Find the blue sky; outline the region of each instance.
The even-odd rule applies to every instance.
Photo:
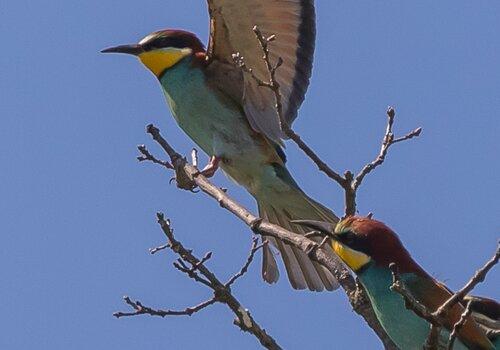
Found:
[[[136,144],[147,143],[157,152],[144,131],[146,123],[155,122],[178,150],[187,153],[193,145],[174,123],[155,78],[132,58],[99,55],[100,48],[135,41],[152,31],[167,27],[190,29],[206,41],[208,17],[204,1],[114,1],[108,0],[32,2],[6,0],[0,6],[0,37],[3,49],[0,58],[0,164],[0,230],[3,234],[0,249],[1,349],[140,349],[259,348],[256,340],[233,327],[231,313],[220,305],[189,318],[154,319],[149,317],[115,320],[111,312],[126,309],[120,297],[125,294],[152,306],[182,308],[208,298],[210,293],[172,269],[173,254],[149,255],[147,249],[164,242],[155,220],[155,212],[161,210],[172,219],[178,238],[200,255],[211,249],[215,254],[209,265],[219,276],[229,276],[244,262],[250,243],[250,231],[202,194],[192,195],[168,185],[169,175],[158,167],[136,163]],[[456,289],[493,253],[500,230],[499,140],[500,28],[500,3],[493,1],[317,1],[318,35],[312,84],[294,128],[336,169],[358,169],[376,155],[384,128],[386,105],[395,105],[398,115],[395,131],[402,133],[420,125],[425,129],[420,139],[393,148],[385,165],[365,180],[358,197],[360,213],[372,212],[396,230],[415,258],[431,273]],[[261,282],[257,263],[233,290],[255,317],[285,348],[380,348],[375,336],[351,310],[342,292],[317,294],[291,290],[285,278],[272,288]],[[340,213],[342,193],[291,144],[287,146],[289,166],[296,179],[310,195]],[[255,210],[252,198],[219,173],[214,180],[247,206]],[[476,292],[499,299],[498,270]]]

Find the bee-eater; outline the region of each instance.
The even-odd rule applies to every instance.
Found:
[[[333,250],[357,276],[366,290],[375,312],[382,326],[397,346],[402,350],[422,348],[429,334],[430,324],[411,310],[406,308],[402,296],[390,289],[392,282],[392,273],[388,265],[395,262],[402,280],[414,297],[431,311],[434,311],[453,295],[442,283],[435,280],[416,263],[405,248],[394,231],[381,222],[367,218],[355,217],[347,217],[335,226],[330,223],[307,220],[301,220],[296,222],[319,231],[330,237]],[[477,297],[467,297],[465,301],[472,300],[471,308],[472,313],[463,326],[454,345],[454,349],[495,349],[500,347],[500,338],[488,339],[486,333],[488,329],[500,330],[500,305],[494,300]],[[464,310],[463,305],[457,304],[448,313],[446,325],[447,330],[442,331],[440,341],[445,349],[450,330],[459,319]]]
[[[290,125],[296,117],[309,83],[312,66],[315,36],[315,16],[313,0],[208,0],[210,19],[210,39],[207,51],[195,34],[180,30],[161,30],[148,35],[136,44],[118,46],[101,51],[107,53],[122,53],[134,55],[153,73],[160,83],[174,117],[181,128],[210,158],[210,163],[202,172],[208,176],[212,175],[219,165],[228,176],[247,189],[257,202],[260,217],[300,234],[306,233],[301,226],[290,224],[291,220],[309,218],[335,223],[339,220],[332,212],[306,195],[299,187],[285,166],[286,159],[281,146],[284,138],[275,106],[275,96],[268,88],[260,86],[254,78],[233,62],[232,55],[238,52],[256,76],[263,80],[269,80],[269,73],[262,58],[262,50],[252,29],[256,24],[264,35],[276,35],[277,39],[270,44],[271,58],[275,63],[280,57],[284,64],[277,70],[276,79],[280,86],[284,117]],[[324,267],[310,260],[306,254],[273,238],[268,239],[278,249],[293,288],[317,291],[337,289],[338,284],[333,275]],[[272,283],[278,281],[279,273],[273,252],[267,245],[263,254],[262,274],[265,281]]]

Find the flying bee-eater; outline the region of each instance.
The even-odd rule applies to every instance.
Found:
[[[227,175],[245,188],[257,201],[260,216],[264,219],[300,234],[306,233],[302,226],[291,224],[291,220],[310,218],[334,223],[339,220],[332,212],[306,195],[299,187],[285,166],[286,158],[281,147],[284,138],[275,106],[276,102],[273,92],[262,86],[247,72],[233,62],[233,54],[239,53],[256,76],[263,80],[269,80],[269,72],[262,58],[263,53],[252,27],[257,26],[265,36],[276,35],[277,39],[270,44],[270,59],[276,63],[279,57],[284,61],[276,73],[276,79],[280,86],[284,117],[289,125],[293,122],[307,90],[311,73],[315,39],[315,14],[313,0],[208,0],[210,19],[210,37],[208,50],[194,34],[181,30],[161,30],[148,35],[136,44],[113,47],[101,51],[105,53],[122,53],[136,56],[158,79],[174,117],[181,128],[211,159],[203,174],[211,176],[219,165]],[[273,238],[267,238],[281,254],[291,286],[296,289],[309,289],[314,291],[335,290],[339,285],[330,271],[308,258],[306,254]],[[272,248],[265,246],[263,254],[262,274],[265,281],[272,284],[279,279],[279,272]]]
[[[405,303],[401,295],[391,290],[393,278],[389,265],[395,263],[399,271],[401,279],[414,297],[431,311],[434,311],[452,296],[452,292],[441,283],[435,280],[415,262],[394,231],[380,221],[359,217],[349,217],[334,225],[330,223],[311,220],[302,220],[295,222],[307,227],[311,228],[329,236],[333,250],[358,277],[365,289],[380,323],[390,337],[401,350],[421,350],[429,334],[430,324],[411,310],[406,308]],[[467,296],[462,304],[471,300],[472,315],[468,317],[459,333],[453,349],[500,349],[500,337],[498,333],[500,329],[500,306],[496,301],[486,298]],[[447,321],[439,339],[441,348],[446,349],[450,330],[459,319],[464,311],[463,305],[455,304],[447,315]],[[489,339],[487,334],[496,334]]]

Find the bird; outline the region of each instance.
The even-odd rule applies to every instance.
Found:
[[[291,220],[310,218],[336,223],[339,219],[333,212],[307,195],[299,186],[286,167],[286,157],[283,150],[285,138],[276,109],[276,97],[271,90],[259,84],[255,77],[267,81],[270,75],[262,56],[262,48],[255,36],[255,25],[265,37],[275,36],[275,40],[269,43],[270,61],[283,63],[276,71],[276,81],[279,85],[285,121],[289,127],[296,118],[310,81],[315,43],[315,8],[312,0],[207,0],[210,19],[210,36],[207,50],[195,34],[181,29],[166,29],[152,32],[137,43],[111,47],[100,51],[104,53],[120,53],[135,56],[159,81],[173,116],[182,130],[208,155],[210,160],[201,173],[209,177],[220,167],[227,176],[246,189],[256,200],[260,218],[300,234],[307,233],[302,226],[292,224]],[[289,246],[277,239],[268,237],[270,244],[264,246],[261,277],[270,284],[278,282],[279,272],[275,256],[281,256],[291,285],[295,290],[334,291],[339,285],[332,273],[296,247]],[[250,72],[234,62],[234,53],[243,58]]]
[[[405,302],[401,295],[392,290],[393,276],[389,265],[395,263],[401,279],[414,298],[433,312],[454,294],[446,286],[429,275],[410,255],[395,232],[382,222],[366,217],[350,216],[335,224],[313,220],[301,220],[294,222],[329,236],[332,248],[342,260],[356,275],[367,293],[376,315],[387,334],[400,349],[422,349],[430,331],[430,324],[405,306]],[[464,311],[464,305],[471,301],[470,308],[472,312],[459,333],[453,349],[500,349],[500,304],[496,301],[485,297],[466,296],[461,304],[455,304],[447,315],[446,330],[441,331],[440,344],[446,348],[450,330]]]

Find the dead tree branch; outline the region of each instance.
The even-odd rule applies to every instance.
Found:
[[[360,172],[355,176],[352,171],[345,171],[344,176],[334,170],[318,156],[316,152],[304,142],[300,136],[292,129],[283,112],[283,106],[282,97],[280,91],[280,85],[276,78],[276,72],[283,62],[280,56],[275,64],[271,63],[269,42],[270,43],[276,40],[276,35],[266,37],[256,25],[253,30],[263,52],[263,60],[269,73],[269,80],[263,80],[255,75],[251,67],[247,66],[243,57],[238,53],[233,55],[234,62],[246,72],[250,74],[257,82],[261,86],[268,88],[273,92],[275,99],[275,108],[281,129],[285,136],[295,142],[300,149],[315,163],[318,169],[341,186],[345,194],[345,216],[355,215],[357,212],[357,206],[356,201],[357,191],[366,175],[382,164],[385,160],[389,149],[393,144],[408,140],[417,137],[421,134],[422,128],[418,128],[401,137],[395,137],[392,130],[395,118],[395,111],[393,107],[389,107],[387,111],[388,121],[380,152],[376,159],[364,166]]]
[[[435,311],[435,316],[438,317],[446,316],[449,310],[457,303],[462,302],[463,298],[473,290],[477,285],[485,280],[486,276],[491,269],[497,264],[500,258],[500,243],[498,243],[496,251],[492,258],[481,268],[475,272],[473,276],[466,284],[466,285],[457,292],[441,306]]]
[[[156,164],[162,165],[163,166],[168,169],[174,169],[172,165],[170,163],[156,158],[152,155],[150,153],[145,146],[146,145],[139,145],[137,147],[141,154],[141,155],[137,157],[138,162],[146,161],[150,161]]]
[[[188,163],[186,159],[176,152],[168,142],[161,135],[159,129],[152,125],[147,125],[147,131],[168,155],[175,170],[178,187],[190,191],[197,187],[203,192],[207,194],[218,202],[220,206],[226,209],[240,219],[256,233],[264,237],[269,236],[279,239],[285,243],[296,247],[309,255],[314,260],[318,262],[330,270],[345,291],[355,312],[362,316],[388,349],[396,349],[391,341],[379,323],[368,299],[357,286],[351,274],[336,256],[326,253],[323,249],[319,249],[319,244],[310,239],[263,220],[253,214],[233,199],[222,189],[214,185],[195,167]]]
[[[458,333],[465,323],[467,319],[471,313],[471,301],[469,301],[466,306],[466,307],[459,320],[454,325],[452,331],[449,336],[447,348],[448,350],[452,350],[454,345],[455,340],[458,334]]]
[[[221,303],[227,305],[236,316],[234,324],[242,330],[255,336],[265,349],[277,350],[281,349],[274,339],[263,329],[259,325],[254,319],[246,308],[239,302],[233,294],[230,287],[235,281],[246,273],[257,251],[263,247],[263,244],[258,245],[255,237],[248,258],[242,268],[225,283],[221,282],[212,271],[207,268],[205,264],[212,256],[211,252],[207,253],[202,259],[198,259],[190,250],[185,248],[182,243],[175,238],[173,232],[170,221],[165,219],[163,213],[157,213],[158,222],[163,232],[167,238],[168,243],[158,248],[151,250],[156,252],[163,249],[168,248],[177,254],[179,258],[174,264],[174,266],[189,277],[211,289],[214,295],[212,298],[197,305],[183,310],[168,310],[154,309],[144,305],[139,301],[133,301],[128,297],[124,297],[126,304],[130,306],[133,310],[132,312],[117,312],[113,315],[118,318],[142,315],[146,314],[152,316],[166,317],[167,316],[190,316],[216,303]]]
[[[408,140],[417,137],[421,134],[422,128],[418,128],[399,138],[395,138],[392,128],[394,123],[395,117],[395,111],[393,107],[389,107],[387,111],[387,116],[388,118],[385,135],[384,135],[381,147],[379,154],[375,160],[365,166],[356,176],[353,181],[351,185],[353,190],[357,190],[361,184],[365,176],[367,175],[377,167],[383,164],[387,155],[389,148],[396,143]]]
[[[255,216],[228,196],[225,191],[211,184],[200,172],[197,168],[197,154],[192,152],[193,167],[165,141],[156,127],[149,125],[147,131],[169,156],[170,162],[160,160],[151,155],[143,145],[139,149],[142,155],[137,158],[141,161],[150,161],[166,168],[175,170],[177,187],[193,192],[197,187],[218,201],[221,206],[231,212],[243,221],[255,232],[263,236],[271,236],[279,239],[304,251],[314,260],[328,268],[337,279],[345,291],[354,310],[362,316],[368,324],[377,334],[388,350],[396,348],[379,323],[367,298],[362,289],[358,288],[352,276],[337,257],[326,254],[316,242],[267,222]],[[421,129],[417,129],[402,137],[395,138],[392,131],[395,115],[394,108],[387,110],[388,124],[379,155],[374,161],[366,165],[355,177],[351,171],[346,171],[343,176],[330,167],[292,130],[283,113],[283,103],[279,84],[276,77],[276,73],[283,62],[282,58],[278,58],[276,63],[271,62],[269,43],[275,40],[276,36],[265,37],[258,28],[254,26],[254,32],[263,52],[263,60],[269,74],[269,80],[263,80],[256,76],[251,67],[246,66],[244,59],[240,54],[234,54],[233,59],[242,69],[253,77],[259,85],[270,89],[274,94],[276,111],[281,128],[285,136],[291,139],[309,156],[322,172],[338,183],[345,191],[345,215],[354,215],[356,211],[356,194],[365,176],[383,163],[387,155],[389,147],[394,144],[420,135]],[[193,278],[200,278],[196,273],[177,263],[177,268],[189,274]],[[163,246],[151,252],[154,253],[169,246]],[[250,256],[246,263],[250,264],[254,256]],[[240,272],[246,271],[245,266]],[[235,281],[229,281],[228,286]],[[235,280],[241,276],[235,276]]]
[[[152,316],[166,317],[167,316],[179,316],[183,315],[190,316],[199,311],[217,302],[214,298],[212,298],[195,306],[187,308],[183,310],[169,310],[153,309],[149,307],[145,306],[139,301],[132,301],[127,295],[124,298],[125,303],[131,307],[135,311],[131,312],[115,312],[113,315],[117,318],[134,316],[146,314]]]
[[[429,322],[431,326],[429,336],[423,348],[430,350],[438,349],[438,341],[440,333],[440,329],[446,325],[448,313],[456,303],[463,303],[463,298],[468,294],[480,283],[484,281],[489,271],[499,262],[500,256],[500,243],[498,243],[495,253],[491,259],[485,263],[485,265],[475,272],[472,278],[459,291],[455,293],[438,308],[435,310],[429,310],[426,306],[419,302],[407,288],[401,280],[398,272],[396,264],[392,263],[388,266],[391,270],[393,278],[393,282],[390,289],[402,296],[408,309],[412,310],[420,317]],[[470,313],[470,302],[468,302],[466,309],[459,320],[454,325],[449,338],[448,348],[451,349],[458,333]]]
[[[268,240],[261,244],[258,244],[258,238],[254,236],[253,240],[251,250],[246,262],[240,270],[240,271],[231,277],[225,284],[226,287],[230,287],[233,284],[246,273],[247,273],[249,267],[253,261],[254,258],[257,251],[262,248],[266,245],[268,244]]]
[[[399,274],[397,265],[394,263],[390,263],[389,267],[392,273],[393,280],[390,289],[395,292],[401,295],[405,302],[405,306],[409,309],[413,310],[416,314],[428,321],[429,323],[438,325],[439,321],[432,316],[432,311],[428,310],[426,306],[419,302],[406,287],[404,283],[401,279]]]

